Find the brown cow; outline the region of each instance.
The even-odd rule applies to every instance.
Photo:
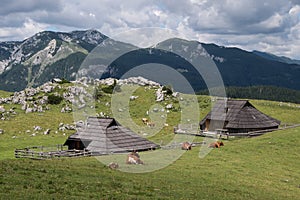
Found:
[[[142,118],[142,122],[145,124],[149,123],[148,122],[148,119],[146,118]]]
[[[184,150],[191,150],[192,146],[189,142],[185,142],[181,144],[183,145],[182,146],[181,149]]]
[[[219,144],[219,148],[221,146],[224,146],[224,143],[221,141],[217,141],[217,143]]]
[[[221,141],[216,141],[218,142],[214,142],[210,144],[209,145],[210,148],[220,148],[220,146],[224,146],[224,143]]]
[[[147,126],[152,128],[155,127],[155,123],[153,122],[147,122]]]
[[[142,160],[141,160],[139,155],[138,153],[134,151],[135,152],[132,152],[127,155],[126,164],[144,164]]]

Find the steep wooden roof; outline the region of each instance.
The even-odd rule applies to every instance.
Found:
[[[71,141],[81,140],[85,147],[87,149],[94,152],[102,153],[106,153],[123,152],[136,150],[139,151],[158,148],[158,145],[140,136],[133,132],[129,129],[122,126],[113,118],[105,118],[89,117],[85,126],[78,130],[75,134],[71,135],[65,143],[66,146]]]
[[[280,121],[277,120],[261,112],[254,107],[249,101],[245,100],[218,100],[213,107],[211,111],[199,124],[204,124],[207,119],[212,120],[220,120],[226,122],[224,128],[233,128],[237,129],[242,128],[249,129],[258,128],[256,129],[262,128],[275,127],[280,125]]]

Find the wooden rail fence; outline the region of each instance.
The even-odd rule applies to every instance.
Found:
[[[262,135],[268,132],[270,132],[278,130],[283,130],[293,128],[300,127],[300,124],[294,124],[296,125],[284,126],[277,129],[269,129],[265,130],[255,131],[244,133],[230,133],[222,131],[222,132],[217,131],[213,132],[203,132],[199,131],[198,133],[193,133],[186,131],[181,132],[179,129],[174,128],[174,133],[177,134],[183,134],[196,136],[200,136],[218,138],[228,139],[231,137],[253,137]]]
[[[65,150],[63,145],[58,145],[54,147],[37,146],[24,148],[22,149],[15,149],[15,157],[18,158],[23,158],[40,159],[38,160],[45,159],[57,158],[68,157],[82,157],[91,156],[91,152],[87,150],[75,150],[77,149],[69,150]]]

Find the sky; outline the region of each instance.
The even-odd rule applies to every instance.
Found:
[[[223,46],[233,46],[244,49],[249,51],[256,50],[267,52],[300,60],[300,0],[156,0],[83,0],[1,0],[0,15],[0,41],[9,41],[16,40],[20,41],[42,31],[46,30],[67,32],[77,30],[96,29],[109,37],[117,33],[121,33],[135,28],[154,27],[165,28],[173,30],[189,36],[188,38],[206,43],[214,43]]]

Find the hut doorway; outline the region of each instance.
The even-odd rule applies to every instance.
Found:
[[[80,141],[75,141],[75,149],[80,150],[82,150],[82,142]]]
[[[73,141],[68,141],[67,146],[68,144],[68,149],[85,150],[84,149],[85,147],[81,140],[71,140]]]
[[[208,131],[209,129],[210,124],[210,120],[206,120],[205,123],[205,130],[203,131]]]

